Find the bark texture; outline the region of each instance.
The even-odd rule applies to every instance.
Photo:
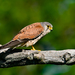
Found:
[[[67,65],[71,65],[75,64],[75,50],[74,49],[60,50],[58,51],[54,50],[40,51],[35,50],[35,51],[30,50],[16,49],[2,49],[4,50],[0,50],[0,68],[4,68],[18,66],[32,65],[39,64],[53,64],[62,65],[66,64]]]

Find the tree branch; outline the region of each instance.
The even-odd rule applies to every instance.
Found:
[[[53,50],[45,51],[40,51],[34,50],[36,51],[29,50],[15,49],[11,50],[13,49],[7,49],[6,52],[2,52],[2,50],[0,50],[0,68],[4,68],[16,66],[32,65],[39,64],[54,64],[61,65],[66,64],[67,65],[71,65],[75,64],[75,50],[71,49],[58,51]]]

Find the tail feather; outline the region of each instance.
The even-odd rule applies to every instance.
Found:
[[[11,41],[4,45],[0,46],[0,51],[2,49],[9,48],[13,47],[21,43],[23,43],[17,40],[13,41],[14,40]]]

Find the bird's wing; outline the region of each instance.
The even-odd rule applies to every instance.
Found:
[[[44,30],[44,29],[41,25],[40,23],[35,23],[33,24],[28,26],[22,29],[13,39],[13,40],[17,40],[17,39],[21,40],[26,39],[33,39],[39,36]]]
[[[40,23],[36,23],[32,24],[23,28],[13,39],[13,40],[4,45],[0,47],[0,49],[9,48],[16,46],[24,42],[24,43],[28,41],[29,40],[34,39],[40,35],[44,30],[44,29],[41,25]]]

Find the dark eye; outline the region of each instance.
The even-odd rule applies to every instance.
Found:
[[[47,25],[48,28],[51,26]]]

